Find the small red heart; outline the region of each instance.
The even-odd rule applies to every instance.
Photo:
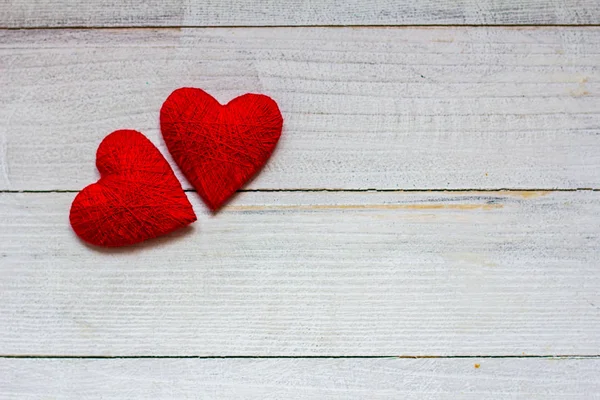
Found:
[[[77,195],[72,204],[70,212],[70,222],[77,235],[86,242],[100,246],[115,247],[133,244],[168,233],[196,221],[196,216],[187,197],[169,165],[158,149],[142,134],[133,130],[118,130],[109,135],[101,142],[96,155],[96,165],[101,177],[97,182],[86,187]]]
[[[222,207],[225,202],[260,170],[270,157],[281,135],[283,119],[275,101],[268,96],[256,94],[245,94],[223,105],[201,89],[193,88],[181,88],[174,91],[163,104],[160,114],[161,131],[167,146],[173,158],[209,208],[215,211]]]

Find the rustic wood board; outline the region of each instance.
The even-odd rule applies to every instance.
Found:
[[[0,387],[0,398],[36,399],[41,398],[64,399],[113,398],[142,399],[302,399],[444,399],[510,398],[515,399],[600,399],[600,359],[504,359],[474,358],[467,359],[168,359],[0,359],[0,375],[7,379]]]
[[[459,25],[463,24],[488,25],[504,24],[508,25],[559,24],[577,25],[600,24],[600,4],[595,0],[418,0],[376,0],[372,1],[356,0],[322,0],[318,1],[276,0],[238,0],[232,1],[210,0],[171,0],[144,2],[129,0],[38,0],[34,2],[19,0],[4,0],[0,5],[0,27],[9,28],[36,27],[87,27],[208,26],[235,26],[362,25]]]
[[[0,31],[0,105],[0,186],[0,190],[78,190],[97,178],[94,163],[95,151],[102,138],[113,130],[127,128],[141,130],[166,153],[157,125],[160,106],[171,91],[180,86],[200,86],[224,102],[247,91],[267,93],[279,101],[285,121],[284,136],[272,160],[248,189],[345,189],[600,188],[600,28],[530,29],[498,28],[421,28],[399,29],[282,28],[270,29],[96,30]]]
[[[79,27],[96,28],[171,27],[167,29],[104,29],[0,30],[0,290],[0,399],[74,398],[277,398],[296,399],[599,398],[600,346],[600,190],[600,4],[597,0],[319,1],[178,1],[144,2],[97,0],[8,0],[0,3],[0,28]],[[98,142],[114,129],[131,128],[143,131],[166,154],[158,128],[158,108],[169,93],[179,86],[202,86],[223,102],[248,91],[267,93],[280,103],[286,121],[283,140],[264,172],[241,193],[217,216],[208,215],[193,192],[188,193],[200,218],[194,227],[134,248],[106,252],[88,247],[75,238],[66,221],[73,193],[97,178],[93,159]],[[530,25],[522,28],[485,26],[429,28],[424,25]],[[345,358],[357,356],[418,356],[407,358]]]
[[[0,324],[0,354],[33,355],[233,356],[492,355],[597,355],[600,344],[600,270],[597,263],[600,258],[600,192],[341,193],[242,193],[217,216],[206,214],[195,193],[189,193],[200,221],[187,231],[134,248],[107,251],[93,249],[76,240],[66,218],[73,193],[7,193],[0,195]]]

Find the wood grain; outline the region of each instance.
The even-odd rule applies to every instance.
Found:
[[[572,191],[366,192],[242,193],[217,217],[204,212],[195,193],[188,193],[201,217],[194,227],[134,248],[106,251],[87,247],[75,238],[66,221],[73,193],[0,193],[0,356],[390,356],[509,356],[518,358],[354,359],[335,358],[123,359],[0,358],[0,399],[161,398],[409,399],[486,398],[599,399],[600,288],[600,191]],[[121,127],[142,130],[166,154],[157,123],[160,104],[173,89],[182,86],[203,87],[223,102],[245,92],[264,92],[279,101],[286,120],[283,142],[264,172],[248,186],[252,189],[555,189],[600,188],[600,4],[597,0],[285,1],[218,1],[6,0],[0,3],[0,28],[137,27],[172,27],[166,29],[32,30],[0,32],[0,191],[78,190],[98,178],[93,166],[96,147],[105,135]],[[378,25],[532,25],[589,25],[580,27],[373,28]],[[526,355],[572,355],[566,358],[521,358]],[[253,26],[306,26],[302,28],[243,28]],[[220,26],[240,29],[179,29]],[[349,29],[339,25],[373,26]]]
[[[310,25],[451,25],[472,24],[479,25],[496,24],[521,25],[552,24],[600,24],[600,4],[595,0],[443,0],[399,1],[383,0],[366,1],[362,0],[281,1],[273,0],[241,0],[231,1],[209,0],[171,0],[144,2],[129,0],[38,0],[34,1],[4,0],[0,5],[0,27],[16,28],[31,27],[124,27],[157,26],[287,26]]]
[[[242,193],[217,216],[206,215],[194,192],[189,194],[200,220],[192,229],[134,248],[107,251],[89,248],[75,238],[67,222],[68,209],[74,193],[0,194],[0,354],[53,355],[289,356],[408,355],[483,355],[564,354],[597,355],[600,344],[600,270],[597,263],[600,258],[600,192],[580,191],[576,192],[398,193]]]
[[[341,188],[345,189],[600,188],[600,28],[531,29],[495,28],[381,29],[283,28],[269,29],[22,31],[0,31],[0,181],[0,190],[78,190],[96,179],[94,164],[95,151],[102,138],[113,130],[127,128],[141,130],[165,152],[158,128],[158,112],[163,101],[177,86],[203,87],[223,102],[246,92],[262,92],[278,100],[285,120],[283,138],[272,160],[249,189]]]
[[[0,388],[0,399],[80,399],[85,398],[138,399],[304,399],[443,399],[587,399],[600,399],[600,384],[597,378],[600,373],[600,359],[474,359],[193,359],[114,359],[110,360],[70,359],[0,359],[0,373],[5,379]]]

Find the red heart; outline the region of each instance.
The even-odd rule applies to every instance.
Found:
[[[120,130],[112,133],[104,139],[97,150],[96,163],[101,179],[83,189],[73,201],[70,212],[70,222],[77,235],[86,242],[100,246],[115,247],[133,244],[168,233],[196,221],[196,216],[187,197],[169,165],[157,148],[141,133],[131,130]]]
[[[281,134],[283,120],[276,102],[265,95],[251,94],[242,95],[223,105],[201,89],[193,88],[181,88],[174,91],[163,104],[160,114],[161,131],[167,146],[173,158],[207,205],[214,211],[218,210],[230,197],[260,170],[272,154]]]

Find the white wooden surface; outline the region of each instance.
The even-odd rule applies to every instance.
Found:
[[[498,398],[505,399],[584,399],[591,400],[600,398],[600,359],[476,359],[255,359],[138,359],[80,360],[48,359],[0,359],[0,375],[7,377],[6,384],[0,387],[0,399],[36,399],[41,398],[64,399],[114,398],[170,400],[175,399],[321,399],[403,399],[430,400]]]
[[[0,190],[79,190],[97,177],[94,165],[95,150],[103,137],[116,129],[133,128],[144,132],[166,153],[158,128],[158,114],[161,104],[171,91],[180,86],[201,86],[224,102],[245,92],[263,92],[277,99],[285,119],[284,136],[272,160],[249,188],[256,189],[340,188],[354,189],[600,188],[600,28],[581,28],[437,28],[378,29],[322,28],[137,30],[0,31],[0,105]]]
[[[0,4],[0,27],[18,28],[23,27],[93,27],[146,26],[213,26],[342,25],[405,25],[474,24],[478,25],[501,24],[600,24],[600,4],[595,0],[398,0],[321,0],[317,1],[301,0],[236,0],[232,1],[210,0],[117,1],[111,0],[3,0]]]
[[[600,268],[600,239],[597,216],[600,212],[600,191],[571,192],[395,193],[242,193],[216,217],[205,214],[196,194],[189,193],[200,219],[193,229],[131,249],[100,251],[84,246],[71,231],[66,218],[74,193],[7,193],[0,195],[0,276],[0,354],[42,355],[223,356],[492,355],[596,355],[600,346]]]
[[[596,0],[320,1],[124,1],[6,0],[0,3],[0,28],[71,27],[172,27],[165,29],[0,30],[0,236],[0,399],[163,398],[401,398],[430,399],[463,398],[599,398],[600,354],[600,184],[600,4]],[[97,178],[93,158],[100,139],[117,128],[141,129],[164,151],[158,128],[158,108],[170,91],[181,86],[200,86],[224,101],[247,91],[267,93],[279,101],[286,121],[283,141],[266,169],[253,183],[216,217],[205,214],[194,193],[189,193],[201,220],[191,229],[130,249],[105,251],[89,248],[75,238],[66,221],[73,193]],[[525,27],[376,28],[372,25],[530,25]],[[430,192],[311,192],[304,189],[434,189]],[[420,359],[297,358],[303,356],[393,356],[410,355]],[[476,191],[477,189],[595,189],[570,191]],[[360,28],[316,28],[323,25],[365,25]],[[184,29],[205,26],[237,28]],[[565,355],[559,359],[538,356]]]

